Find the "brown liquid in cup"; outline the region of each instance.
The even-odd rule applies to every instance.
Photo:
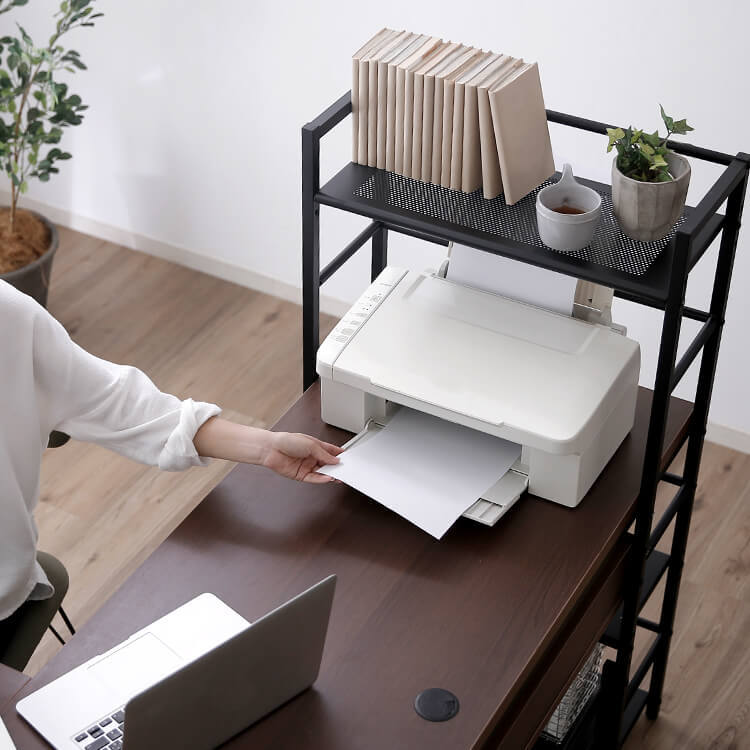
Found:
[[[552,210],[559,213],[564,214],[581,214],[585,213],[585,211],[576,207],[565,204],[554,208]]]

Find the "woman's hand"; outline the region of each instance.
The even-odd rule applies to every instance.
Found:
[[[338,463],[337,455],[341,452],[341,448],[301,433],[269,432],[268,446],[262,460],[262,465],[285,477],[301,481],[315,483],[322,483],[334,481],[332,477],[316,472],[323,466]]]
[[[323,483],[336,480],[316,471],[323,466],[338,463],[337,455],[341,452],[341,448],[309,436],[297,433],[276,432],[237,424],[214,416],[207,420],[197,431],[193,441],[199,456],[220,458],[238,462],[262,465],[287,478],[313,483]]]

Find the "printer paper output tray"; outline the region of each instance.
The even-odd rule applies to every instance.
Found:
[[[516,502],[528,487],[528,475],[522,471],[520,460],[491,487],[487,489],[476,502],[464,512],[462,516],[489,526],[494,526],[497,522]],[[342,446],[345,450],[368,439],[379,432],[386,424],[370,419],[364,429]]]

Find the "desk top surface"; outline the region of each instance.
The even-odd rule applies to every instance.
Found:
[[[240,465],[227,476],[22,692],[27,693],[120,641],[197,594],[210,590],[251,621],[329,574],[338,573],[338,582],[320,676],[314,687],[230,742],[231,747],[315,748],[336,749],[399,747],[459,748],[480,745],[519,690],[632,519],[640,477],[652,393],[640,389],[635,428],[580,506],[573,510],[527,495],[492,529],[461,518],[440,542],[343,484],[309,485],[291,482],[259,467]],[[306,432],[339,444],[349,436],[320,422],[319,386],[312,386],[278,423],[275,429]],[[459,696],[460,712],[449,722],[431,723],[419,718],[412,707],[416,694],[426,687],[446,687]],[[3,715],[19,748],[46,746],[8,707]],[[673,399],[666,445],[674,444],[686,428],[692,405]]]
[[[10,668],[0,663],[0,711],[4,708],[30,679],[27,675]]]

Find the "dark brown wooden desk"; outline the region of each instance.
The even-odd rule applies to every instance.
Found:
[[[500,747],[518,750],[532,743],[573,676],[612,618],[620,598],[627,545],[623,536],[632,518],[640,478],[651,392],[641,390],[635,428],[580,506],[574,511],[528,495],[494,529],[461,519],[440,542],[345,485],[311,486],[291,482],[257,467],[237,466],[23,691],[24,695],[114,644],[197,594],[211,590],[251,621],[330,573],[337,572],[339,579],[320,677],[313,688],[233,740],[229,747],[346,750],[365,748],[439,748]],[[312,386],[279,422],[276,429],[309,432],[331,442],[342,442],[348,435],[323,424],[319,416],[319,387]],[[461,701],[458,715],[446,723],[429,723],[416,715],[412,704],[419,690],[435,686],[451,689]],[[45,747],[44,742],[7,707],[3,715],[19,748]],[[670,456],[687,426],[692,405],[675,400],[666,443]]]
[[[0,711],[13,703],[15,697],[24,686],[28,683],[30,678],[26,675],[0,663]]]

